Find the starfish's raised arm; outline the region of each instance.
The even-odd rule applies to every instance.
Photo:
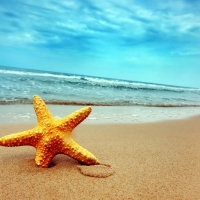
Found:
[[[52,116],[45,103],[39,96],[35,95],[33,99],[34,109],[37,116],[38,123],[43,122],[46,120],[51,119],[52,117]]]

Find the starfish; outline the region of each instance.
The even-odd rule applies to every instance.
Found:
[[[0,146],[9,146],[7,147],[16,146],[22,146],[27,145],[32,146],[36,148],[36,153],[35,162],[37,166],[45,168],[49,166],[54,156],[58,154],[64,154],[70,157],[75,159],[80,162],[87,165],[95,165],[99,163],[96,157],[91,153],[79,145],[72,139],[71,134],[72,130],[85,119],[89,115],[91,111],[91,107],[86,107],[76,111],[69,115],[61,119],[57,119],[53,117],[43,100],[38,96],[35,95],[33,99],[34,109],[37,116],[38,124],[32,129],[21,132],[11,134],[0,138]]]

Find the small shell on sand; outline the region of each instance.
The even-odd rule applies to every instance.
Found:
[[[110,176],[114,174],[114,171],[112,167],[110,166],[112,165],[106,164],[101,164],[97,165],[91,165],[89,166],[85,165],[81,165],[77,166],[77,167],[82,174],[86,176],[101,178],[105,178]]]

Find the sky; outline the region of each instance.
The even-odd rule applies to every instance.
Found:
[[[0,0],[0,65],[14,67],[36,69],[111,78],[172,85],[192,87],[196,87],[200,88],[200,0],[170,0],[166,1],[154,0],[123,0],[119,1],[113,0],[103,0],[99,1],[93,0],[44,0],[40,1],[30,0]]]

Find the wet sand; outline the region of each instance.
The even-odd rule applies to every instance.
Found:
[[[109,176],[105,178],[87,176],[82,174],[79,168],[81,165],[76,161],[64,155],[58,155],[54,158],[50,168],[44,169],[38,168],[35,164],[34,160],[35,156],[35,149],[32,147],[0,147],[0,199],[4,200],[13,199],[97,199],[148,199],[171,200],[176,199],[184,200],[188,199],[193,200],[200,200],[200,116],[190,117],[190,118],[167,120],[164,118],[154,122],[143,121],[139,122],[135,121],[130,122],[128,121],[116,123],[108,120],[100,123],[96,123],[98,120],[87,119],[85,123],[80,124],[73,132],[74,139],[81,145],[93,153],[102,163],[110,165],[113,173]],[[8,134],[33,128],[35,125],[35,121],[23,121],[25,122],[0,123],[0,137]],[[95,173],[95,168],[91,166],[86,169],[87,172]],[[97,173],[102,173],[104,169],[96,169]],[[105,171],[111,169],[106,167]],[[101,111],[104,112],[104,107]],[[153,112],[156,111],[152,108]]]
[[[118,124],[131,123],[142,123],[159,121],[164,120],[182,119],[186,118],[200,114],[200,107],[165,107],[131,106],[92,106],[92,111],[88,118],[81,123],[84,124],[89,124],[93,123],[97,124],[113,123]],[[34,110],[32,105],[26,105],[20,104],[18,105],[0,105],[0,124],[8,123],[12,124],[21,123],[37,123],[36,118]],[[60,118],[64,117],[72,112],[84,107],[85,106],[76,106],[54,105],[48,105],[49,109],[55,118]]]

